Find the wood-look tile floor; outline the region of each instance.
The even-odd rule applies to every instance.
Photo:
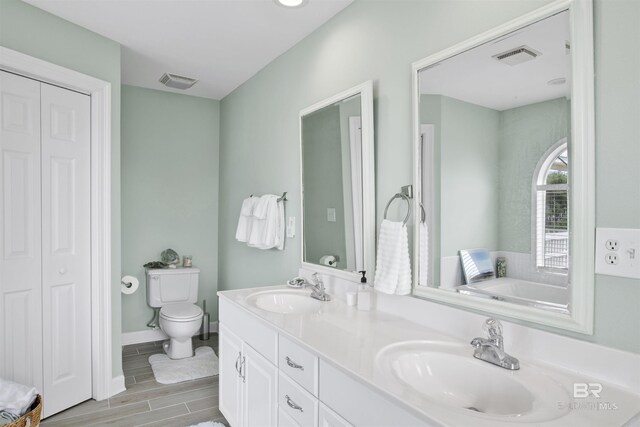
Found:
[[[182,427],[206,421],[214,421],[228,424],[218,409],[218,376],[167,385],[156,383],[148,359],[150,355],[163,352],[160,341],[156,342],[123,346],[123,370],[127,390],[104,401],[89,400],[48,418],[41,423],[43,427],[61,427],[106,425],[127,427],[140,426],[155,426]],[[193,339],[194,347],[211,346],[218,355],[218,334],[211,334],[210,340],[202,341],[195,337]]]

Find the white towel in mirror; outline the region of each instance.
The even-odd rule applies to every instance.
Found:
[[[429,262],[429,241],[428,226],[424,221],[419,224],[419,263],[418,267],[419,271],[419,279],[418,283],[422,286],[428,286],[429,270],[428,272]]]

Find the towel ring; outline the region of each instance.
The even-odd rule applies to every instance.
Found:
[[[403,221],[403,225],[406,225],[410,216],[411,210],[411,205],[410,200],[408,196],[402,193],[396,193],[389,201],[386,206],[385,209],[383,218],[387,220],[387,215],[388,209],[393,201],[398,198],[400,198],[404,199],[407,203],[407,212],[405,217]]]

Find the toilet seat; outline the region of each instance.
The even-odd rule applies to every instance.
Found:
[[[177,322],[188,322],[199,319],[203,316],[203,310],[198,306],[191,303],[172,303],[162,306],[160,313],[160,317],[166,320]]]

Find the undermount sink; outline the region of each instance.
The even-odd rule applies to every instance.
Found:
[[[426,341],[408,341],[387,346],[378,353],[376,360],[377,367],[385,379],[410,389],[409,393],[426,401],[445,405],[454,409],[463,411],[468,415],[487,417],[507,418],[511,421],[522,422],[540,421],[554,419],[567,414],[558,405],[569,400],[569,396],[563,388],[539,369],[526,365],[518,371],[509,371],[474,358],[472,347],[457,343]]]
[[[282,314],[305,314],[318,312],[322,309],[322,305],[326,303],[311,298],[308,291],[302,290],[291,290],[285,289],[283,290],[278,290],[262,291],[251,294],[246,299],[247,303],[265,311]]]

